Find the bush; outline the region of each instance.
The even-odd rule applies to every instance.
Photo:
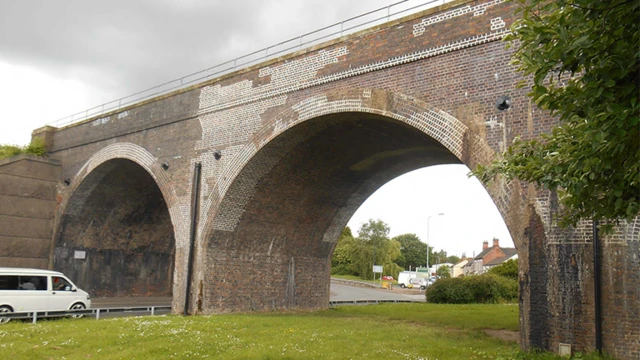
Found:
[[[438,280],[427,288],[426,294],[427,302],[436,303],[462,304],[473,303],[474,301],[474,296],[471,288],[468,284],[467,278],[447,278]]]
[[[43,156],[46,154],[45,143],[41,138],[36,138],[32,140],[30,144],[24,147],[24,151],[27,155],[28,154],[39,156]]]
[[[518,280],[518,264],[517,259],[511,259],[497,266],[491,268],[488,272],[491,274],[499,275],[505,277],[510,278],[514,280]]]
[[[17,146],[11,145],[0,145],[0,159],[5,158],[12,157],[18,155],[19,155],[23,152],[21,148]]]
[[[485,274],[478,276],[472,276],[459,278],[441,279],[437,281],[427,289],[426,294],[427,302],[434,303],[463,304],[472,303],[487,303],[516,302],[518,299],[518,282],[514,280],[499,276],[490,274]]]
[[[14,145],[0,145],[0,159],[7,158],[15,156],[22,154],[29,154],[39,156],[43,156],[46,154],[44,141],[42,139],[36,138],[30,144],[23,147],[18,146]]]

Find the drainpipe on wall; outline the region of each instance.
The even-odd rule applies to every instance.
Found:
[[[602,353],[601,305],[601,268],[599,242],[598,220],[593,220],[593,245],[594,267],[594,293],[595,315],[595,340],[596,350],[598,353]]]
[[[186,279],[186,291],[184,311],[184,315],[187,316],[188,314],[190,293],[191,289],[191,280],[193,268],[194,250],[194,246],[196,237],[199,197],[200,187],[201,167],[201,163],[199,162],[195,164],[193,181],[192,186],[191,222],[190,235],[189,255],[188,259]]]

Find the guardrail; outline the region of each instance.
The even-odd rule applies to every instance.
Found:
[[[381,286],[375,284],[364,282],[352,280],[340,279],[335,278],[331,278],[331,282],[339,283],[341,284],[355,286],[367,287],[379,289],[380,287]]]
[[[77,310],[38,311],[24,312],[17,312],[1,313],[0,318],[31,320],[35,324],[38,319],[53,318],[68,317],[77,318],[85,316],[93,316],[98,321],[102,315],[113,313],[141,312],[148,313],[153,316],[158,311],[171,311],[172,307],[170,306],[140,306],[138,307],[106,308],[87,309]]]
[[[347,300],[344,300],[340,301],[330,301],[329,303],[330,307],[336,306],[336,305],[369,304],[392,303],[421,303],[420,301],[412,300],[355,300],[351,301]]]
[[[433,7],[439,4],[443,4],[453,0],[429,0],[407,8],[391,11],[410,0],[402,0],[384,7],[374,10],[365,13],[319,29],[281,42],[208,68],[155,86],[135,93],[47,123],[46,125],[58,127],[67,125],[123,108],[134,103],[150,99],[206,80],[213,77],[218,77],[235,71],[242,68],[282,56],[331,39],[358,31],[365,27],[383,23],[403,16],[409,12],[422,8]]]

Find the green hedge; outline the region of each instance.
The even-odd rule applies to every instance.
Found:
[[[40,156],[44,156],[46,154],[44,141],[39,138],[35,138],[30,144],[25,146],[9,145],[0,145],[0,159],[7,158],[15,156],[22,154],[28,154]]]
[[[518,281],[491,274],[484,274],[477,276],[473,276],[445,279],[440,279],[428,288],[426,292],[426,301],[432,303],[464,304],[473,303],[491,303],[514,302],[518,302]]]

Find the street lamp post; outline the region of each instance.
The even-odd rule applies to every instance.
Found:
[[[429,215],[427,218],[427,252],[426,265],[428,276],[430,277],[431,275],[429,271],[429,256],[430,252],[429,245],[429,237],[430,233],[429,228],[430,218],[434,216],[442,216],[445,214],[443,213],[437,213],[439,214]]]

